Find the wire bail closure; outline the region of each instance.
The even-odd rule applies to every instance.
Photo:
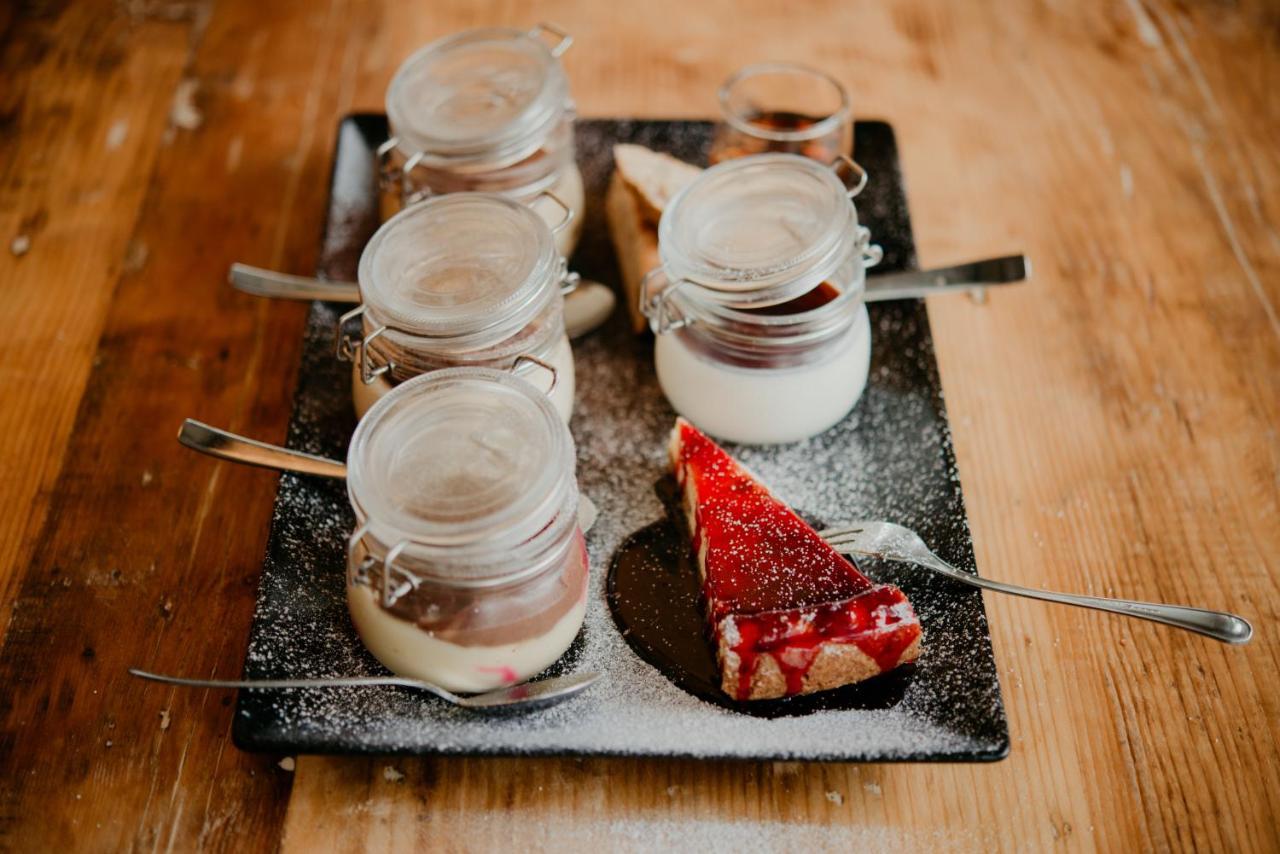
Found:
[[[550,228],[553,235],[557,235],[572,223],[577,215],[575,210],[557,196],[548,190],[543,190],[534,197],[529,204],[531,206],[539,200],[543,198],[549,199],[561,209],[564,215],[561,220]]]
[[[363,556],[352,573],[351,584],[376,587],[374,579],[375,573],[381,576],[380,600],[384,609],[390,608],[395,602],[420,585],[421,579],[413,573],[396,565],[403,552],[415,543],[411,540],[406,539],[398,542],[380,559],[368,552]],[[369,522],[354,529],[348,538],[348,564],[355,564],[356,554],[361,542],[369,533]]]
[[[647,273],[641,281],[639,289],[639,308],[642,314],[649,319],[651,330],[656,334],[662,334],[683,328],[694,323],[694,319],[682,314],[675,313],[669,301],[672,294],[684,286],[692,283],[685,278],[671,283],[662,267],[657,267]],[[659,276],[667,284],[655,293],[653,289],[654,282]]]
[[[379,190],[388,190],[397,182],[403,180],[403,170],[392,164],[391,155],[399,145],[399,138],[393,134],[376,148],[376,167]]]
[[[847,196],[851,199],[856,198],[865,188],[869,180],[869,173],[848,155],[840,154],[828,165],[845,186]]]
[[[557,25],[547,22],[540,22],[527,32],[527,36],[546,45],[553,58],[560,58],[572,45],[574,41],[573,37]],[[542,36],[549,35],[559,38],[557,42],[553,44],[547,42]]]
[[[348,331],[347,327],[351,321],[364,316],[366,306],[361,305],[341,315],[336,324],[336,343],[335,354],[339,360],[358,364],[362,382],[366,385],[372,384],[377,378],[394,369],[394,363],[389,361],[380,365],[375,365],[370,354],[370,344],[390,329],[387,325],[381,325],[365,336]]]
[[[515,357],[509,369],[513,375],[517,374],[522,363],[529,363],[541,368],[550,373],[551,379],[549,386],[544,393],[548,395],[555,389],[558,381],[558,371],[556,367],[538,357],[528,354],[522,354]]]
[[[867,269],[878,265],[883,258],[883,250],[881,246],[870,242],[872,236],[869,228],[859,225],[857,229],[857,242],[856,247],[860,254],[863,268]]]
[[[579,273],[567,270],[567,260],[561,257],[561,269],[559,289],[561,295],[566,296],[575,291],[579,286],[581,282],[581,277]]]

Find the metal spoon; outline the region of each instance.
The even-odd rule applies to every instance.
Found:
[[[1030,261],[1025,255],[1020,254],[981,260],[937,269],[883,273],[870,271],[866,282],[865,301],[870,302],[924,297],[942,293],[967,292],[982,292],[988,286],[1016,283],[1030,277]]]
[[[914,531],[894,523],[873,521],[851,523],[822,531],[820,536],[842,553],[862,555],[893,561],[907,562],[923,567],[970,586],[1046,601],[1083,607],[1147,620],[1195,632],[1231,644],[1244,644],[1250,640],[1253,630],[1248,620],[1234,614],[1190,607],[1038,590],[987,579],[955,568],[934,554]]]
[[[398,686],[427,692],[460,707],[481,711],[512,710],[529,710],[559,703],[581,692],[598,680],[601,674],[594,672],[582,673],[523,683],[484,693],[464,697],[426,681],[402,677],[347,677],[308,679],[226,680],[195,679],[156,674],[131,667],[129,674],[151,681],[182,686],[210,688],[269,689],[312,689],[366,686]]]
[[[265,443],[222,430],[192,419],[185,419],[178,435],[178,441],[186,447],[214,457],[264,468],[283,470],[298,473],[341,479],[346,477],[346,467],[344,463],[326,458]]]
[[[186,447],[217,458],[258,467],[339,479],[346,478],[346,466],[342,462],[262,442],[229,432],[192,419],[185,419],[180,429],[177,440]],[[579,494],[579,525],[583,533],[589,532],[600,513],[593,501],[584,494]]]
[[[925,297],[934,294],[960,292],[983,292],[986,287],[1019,282],[1029,277],[1031,264],[1025,255],[1020,254],[976,261],[942,268],[888,273],[869,272],[864,299],[868,302]],[[263,297],[360,303],[358,287],[353,283],[328,281],[282,273],[235,262],[230,268],[229,279],[232,285],[243,292]],[[571,339],[582,337],[602,325],[612,313],[616,300],[612,290],[599,283],[583,280],[566,296],[565,309],[566,328]]]
[[[356,304],[361,301],[358,285],[348,282],[336,282],[282,273],[235,262],[231,267],[228,276],[230,283],[240,291],[261,297],[324,301]],[[612,290],[602,284],[587,280],[579,280],[572,290],[565,295],[565,319],[566,331],[570,338],[581,338],[602,325],[612,313],[616,304],[616,298]]]

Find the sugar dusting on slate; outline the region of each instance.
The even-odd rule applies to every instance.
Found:
[[[665,512],[652,486],[666,470],[665,439],[674,417],[655,381],[648,339],[632,336],[620,311],[606,328],[575,345],[578,394],[573,422],[581,490],[598,505],[600,516],[587,538],[592,572],[589,607],[581,636],[551,672],[600,671],[605,677],[577,699],[549,709],[518,716],[484,717],[399,688],[355,688],[302,691],[242,692],[235,726],[237,742],[248,748],[292,752],[669,755],[782,759],[990,759],[1005,753],[1007,733],[980,595],[942,579],[873,562],[862,565],[872,579],[899,584],[912,600],[925,628],[924,654],[899,703],[890,708],[837,710],[775,719],[751,717],[698,700],[637,657],[617,630],[605,601],[605,571],[622,540]],[[971,569],[973,558],[923,308],[913,302],[873,307],[874,363],[867,391],[852,414],[833,429],[807,442],[774,448],[729,448],[781,497],[806,514],[832,522],[860,518],[887,518],[918,530],[946,560]],[[281,481],[246,669],[250,677],[378,674],[385,672],[361,647],[348,619],[344,595],[346,538],[352,524],[343,483],[284,474]],[[609,172],[611,143],[632,140],[696,160],[709,132],[703,123],[580,122],[578,155],[590,193],[583,244],[574,264],[585,276],[605,282],[617,281],[598,197]],[[331,357],[335,309],[316,304],[310,318],[289,445],[315,453],[342,456],[351,428],[348,369]],[[898,268],[913,263],[909,230],[888,127],[860,125],[857,152],[874,177],[861,216],[885,246],[887,263]],[[363,232],[351,210],[373,202],[335,192],[334,207],[344,235]],[[323,249],[331,277],[350,276],[350,249],[332,238]],[[348,127],[339,146],[338,176],[352,147]]]

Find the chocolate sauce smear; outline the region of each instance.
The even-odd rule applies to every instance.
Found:
[[[909,664],[869,680],[829,691],[772,700],[742,702],[733,700],[720,689],[720,672],[704,615],[697,567],[679,505],[678,487],[668,475],[654,485],[667,510],[665,517],[635,532],[624,541],[610,562],[607,584],[607,597],[611,613],[622,635],[637,654],[683,690],[707,702],[750,715],[769,718],[802,715],[829,709],[885,709],[898,704],[916,668]],[[812,524],[814,520],[802,512],[801,516]]]

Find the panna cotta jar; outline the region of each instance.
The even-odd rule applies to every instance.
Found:
[[[870,326],[864,303],[865,269],[881,260],[880,247],[870,243],[870,232],[859,224],[853,198],[865,182],[865,173],[845,157],[828,166],[795,154],[762,154],[730,160],[710,168],[671,199],[659,223],[660,267],[649,274],[641,288],[641,306],[655,334],[655,364],[660,385],[674,409],[705,431],[724,440],[757,444],[785,443],[813,436],[833,426],[851,410],[865,388],[870,362]]]
[[[574,160],[574,106],[560,58],[573,42],[570,36],[550,24],[539,24],[531,30],[492,28],[468,30],[432,42],[409,57],[396,72],[385,98],[391,138],[378,151],[384,218],[405,205],[429,196],[464,191],[498,192],[534,207],[550,224],[560,221],[561,209],[547,197],[553,196],[574,212],[581,213],[585,202],[582,176]],[[560,252],[568,258],[578,241],[582,224],[580,216],[556,236]]]
[[[338,356],[352,362],[353,404],[361,418],[376,400],[402,382],[429,371],[462,366],[512,369],[519,375],[531,375],[543,364],[554,367],[556,381],[547,393],[565,423],[571,418],[575,387],[573,358],[564,323],[563,297],[577,282],[555,244],[553,229],[527,206],[495,193],[462,193],[430,198],[402,210],[381,226],[365,246],[357,270],[362,303],[339,320]]]
[[[545,396],[530,383],[506,372],[478,367],[442,370],[410,381],[380,400],[357,426],[347,453],[347,490],[357,523],[349,542],[347,597],[351,618],[364,644],[379,661],[396,674],[424,679],[456,692],[480,692],[523,681],[549,667],[567,650],[583,625],[589,567],[579,519],[574,446],[568,429]]]

